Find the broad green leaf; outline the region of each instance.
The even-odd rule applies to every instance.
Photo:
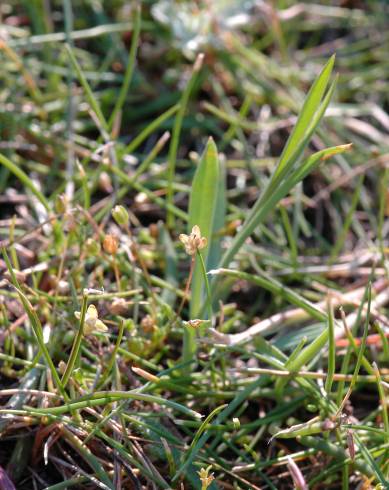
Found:
[[[198,225],[201,231],[201,235],[207,239],[207,246],[201,250],[205,265],[206,264],[212,242],[212,237],[214,226],[215,212],[218,200],[217,196],[218,192],[219,178],[219,163],[216,145],[211,137],[208,142],[194,176],[189,203],[188,235],[194,225]],[[204,294],[204,278],[202,273],[201,264],[197,256],[192,279],[190,309],[190,318],[193,319],[200,315]],[[184,329],[184,339],[183,356],[184,360],[191,360],[196,349],[194,330]]]
[[[221,243],[221,230],[226,226],[226,209],[227,205],[226,198],[226,170],[223,161],[219,160],[219,176],[217,190],[217,198],[213,223],[212,240],[211,238],[210,248],[207,261],[207,270],[217,267],[222,254]]]
[[[198,225],[201,231],[201,235],[207,239],[208,244],[201,252],[205,263],[207,263],[208,256],[212,241],[212,237],[218,197],[219,171],[219,164],[217,150],[214,140],[210,138],[208,142],[197,169],[193,181],[189,204],[189,210],[188,233],[190,233],[194,225]],[[204,285],[200,265],[196,257],[196,263],[193,275],[190,311],[191,318],[195,318],[200,312],[202,301]]]

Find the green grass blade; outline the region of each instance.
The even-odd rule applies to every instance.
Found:
[[[17,177],[21,181],[23,185],[31,191],[43,205],[47,211],[50,211],[50,207],[48,202],[43,194],[36,188],[34,184],[25,172],[21,169],[15,164],[6,157],[0,153],[0,163]]]
[[[87,295],[84,295],[82,303],[79,324],[79,328],[76,336],[75,336],[70,355],[64,372],[61,380],[64,387],[66,386],[70,378],[74,368],[74,366],[79,355],[81,344],[83,337],[83,331],[85,320],[87,308],[88,299]]]
[[[92,109],[96,115],[102,128],[107,134],[109,130],[108,124],[103,114],[100,106],[77,60],[70,45],[66,44],[65,45],[66,50],[76,74],[79,81],[85,92],[86,97],[89,104]]]
[[[332,387],[333,381],[336,365],[336,350],[335,339],[334,318],[332,305],[330,299],[328,302],[328,345],[328,360],[327,377],[325,383],[325,390],[328,395],[330,395]]]
[[[139,37],[141,29],[141,6],[137,5],[135,9],[134,22],[131,44],[127,66],[124,77],[123,83],[108,123],[109,128],[112,129],[115,122],[117,116],[121,110],[123,106],[131,83],[135,65],[137,49],[138,49]]]
[[[197,80],[198,76],[202,66],[203,54],[199,54],[194,65],[191,77],[185,88],[180,101],[180,106],[175,119],[169,151],[168,162],[168,179],[167,198],[167,202],[169,205],[173,205],[173,188],[177,155],[182,125],[189,98]],[[174,216],[168,208],[167,221],[168,228],[173,228],[174,224]]]
[[[40,321],[36,312],[27,298],[21,290],[20,286],[17,279],[5,249],[3,247],[2,251],[3,257],[11,277],[11,281],[17,292],[30,321],[33,330],[40,350],[44,357],[51,372],[54,381],[59,391],[66,401],[68,397],[54,365],[49,352],[44,341],[42,327]]]
[[[274,177],[278,176],[288,164],[290,158],[294,152],[296,147],[304,137],[306,132],[311,125],[313,117],[317,111],[326,89],[332,72],[335,60],[335,54],[328,61],[320,74],[311,87],[304,102],[303,106],[300,112],[298,120],[293,130],[281,155]]]
[[[314,318],[320,321],[326,321],[327,317],[326,313],[319,309],[313,304],[302,296],[273,278],[265,275],[254,275],[246,272],[229,269],[220,268],[209,272],[211,275],[216,274],[231,277],[240,280],[244,280],[257,285],[267,290],[273,294],[278,295],[291,304],[301,308]]]
[[[254,218],[247,220],[238,234],[233,241],[231,245],[224,255],[221,261],[221,268],[225,267],[229,264],[246,240],[260,223],[262,223],[269,214],[276,206],[279,201],[288,194],[290,190],[307,176],[318,164],[334,155],[348,150],[352,146],[348,144],[325,149],[315,153],[305,160],[293,174],[290,178],[285,179],[275,192],[269,195],[267,199],[260,198],[259,206],[255,205],[256,211]]]
[[[371,469],[375,476],[382,486],[381,488],[385,489],[389,489],[389,484],[387,480],[374,459],[369,450],[363,442],[360,436],[354,431],[353,436],[358,446],[362,456],[366,463]]]
[[[305,134],[301,136],[301,140],[295,143],[293,150],[287,153],[289,158],[287,163],[282,163],[282,168],[278,165],[268,185],[251,210],[242,227],[230,247],[225,253],[221,260],[220,267],[227,267],[246,240],[254,230],[265,218],[270,210],[296,185],[307,175],[314,165],[308,169],[303,165],[298,166],[293,172],[292,170],[308,143],[315,129],[323,116],[332,96],[335,86],[335,82],[333,82],[327,94],[310,121],[310,125],[306,129]],[[316,152],[317,160],[321,158],[325,159],[325,153],[319,156],[320,152]],[[345,151],[340,146],[338,151]],[[271,199],[271,206],[267,205]],[[282,155],[280,160],[284,162]],[[338,152],[334,148],[332,151]]]
[[[207,264],[208,270],[217,267],[222,254],[221,241],[221,236],[220,231],[225,227],[226,221],[226,212],[227,208],[226,193],[226,172],[224,160],[219,158],[219,178],[217,188],[217,200],[215,206],[215,211],[213,223],[212,241],[211,241],[208,255]]]
[[[197,444],[202,434],[207,431],[207,427],[217,414],[227,407],[228,405],[225,404],[215,408],[207,417],[202,423],[196,433],[188,450],[186,454],[186,459],[182,465],[177,471],[175,475],[172,480],[173,481],[177,480],[177,479],[183,472],[187,467],[193,459],[197,451]]]
[[[171,107],[163,113],[158,117],[152,121],[128,144],[124,151],[125,154],[129,154],[135,151],[149,135],[153,133],[157,129],[167,120],[175,114],[180,108],[180,104],[176,104]]]
[[[139,400],[147,403],[156,404],[168,407],[195,419],[201,419],[202,417],[199,413],[183,405],[158,396],[156,396],[145,394],[135,391],[102,391],[100,392],[96,392],[71,401],[63,405],[54,407],[34,409],[29,407],[29,411],[33,414],[55,415],[67,413],[73,410],[81,410],[88,407],[105,405],[125,400]]]

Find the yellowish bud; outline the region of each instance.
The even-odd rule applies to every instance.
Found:
[[[116,205],[113,209],[112,211],[112,215],[114,219],[119,226],[128,226],[129,220],[129,215],[127,211],[124,206],[120,205]]]
[[[118,248],[118,240],[116,236],[109,234],[107,234],[104,239],[103,244],[104,251],[112,255],[116,255]]]

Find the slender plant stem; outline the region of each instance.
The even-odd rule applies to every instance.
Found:
[[[133,26],[133,30],[130,50],[128,60],[127,67],[125,72],[124,79],[119,95],[117,99],[113,110],[108,122],[108,125],[111,131],[120,112],[123,106],[132,80],[135,64],[140,32],[141,28],[141,5],[136,5]]]
[[[64,373],[62,379],[62,385],[66,386],[70,378],[72,373],[78,356],[80,351],[83,334],[83,329],[87,310],[88,296],[83,294],[83,297],[80,316],[79,327],[77,334],[74,340],[68,362]]]

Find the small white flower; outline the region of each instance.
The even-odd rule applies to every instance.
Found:
[[[89,305],[85,316],[84,329],[84,334],[89,335],[95,332],[104,332],[108,331],[108,327],[98,318],[98,313],[96,308],[93,304]],[[81,317],[81,312],[75,312],[75,316],[79,321]]]
[[[200,229],[198,225],[194,225],[191,232],[189,235],[183,234],[179,234],[179,240],[184,244],[185,250],[187,254],[193,256],[196,254],[197,250],[201,250],[201,249],[206,247],[207,243],[207,239],[205,237],[201,237]]]

